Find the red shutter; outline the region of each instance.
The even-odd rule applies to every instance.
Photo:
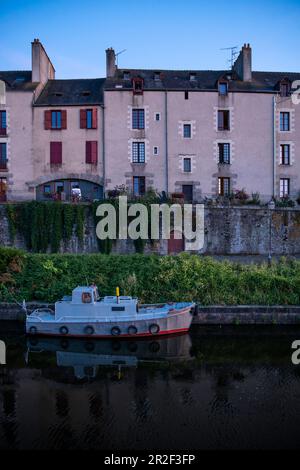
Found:
[[[92,152],[91,143],[92,142],[88,141],[86,143],[86,164],[90,164],[92,163],[91,159],[92,161]]]
[[[93,141],[92,143],[91,141],[91,163],[96,165],[98,161],[98,143],[97,141]]]
[[[93,108],[92,113],[92,127],[93,129],[97,129],[98,125],[98,117],[97,112],[98,112],[97,108]]]
[[[61,112],[62,118],[62,127],[60,128],[64,129],[67,129],[67,112],[66,110],[62,110]]]
[[[80,128],[82,129],[86,129],[87,126],[86,111],[85,109],[81,109],[80,112]]]
[[[45,130],[50,130],[51,128],[51,111],[45,111],[44,114],[44,126]]]
[[[50,164],[55,165],[61,165],[62,163],[62,142],[50,142]]]

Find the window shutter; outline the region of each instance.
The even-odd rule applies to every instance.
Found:
[[[51,128],[51,111],[45,111],[44,114],[44,126],[45,130],[50,130]]]
[[[98,116],[98,112],[97,108],[93,108],[92,113],[92,127],[93,129],[97,129],[98,127],[98,121],[97,123],[98,119],[97,120]]]
[[[86,129],[87,126],[86,111],[85,109],[81,109],[80,112],[80,128],[82,129]]]
[[[91,164],[92,162],[92,158],[91,143],[92,142],[88,141],[86,143],[86,162],[87,164]]]
[[[62,163],[62,142],[50,142],[50,164],[55,165],[61,165]]]
[[[61,128],[63,129],[67,129],[67,112],[66,110],[62,110],[61,113],[62,119],[62,123]]]
[[[98,143],[97,141],[93,141],[92,143],[91,141],[91,163],[96,165],[98,160]]]

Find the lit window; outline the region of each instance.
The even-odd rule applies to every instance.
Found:
[[[218,194],[221,196],[228,196],[230,193],[230,178],[226,177],[219,177],[218,180]]]
[[[281,178],[280,181],[280,196],[281,198],[286,197],[288,197],[290,193],[290,179],[288,178]]]
[[[191,138],[191,124],[184,124],[183,127],[183,134],[184,138]]]

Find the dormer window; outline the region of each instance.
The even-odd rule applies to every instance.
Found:
[[[288,97],[290,94],[290,82],[287,80],[282,80],[280,83],[280,96],[283,97]]]
[[[220,96],[227,96],[228,92],[228,83],[225,81],[220,81],[218,84],[218,91]]]
[[[123,74],[123,79],[126,80],[130,80],[130,72],[126,71],[124,71]]]
[[[160,76],[160,72],[154,72],[154,79],[155,81],[159,81],[161,79]]]
[[[87,90],[85,92],[84,90],[81,94],[81,95],[87,97],[85,96],[90,96],[91,92]]]
[[[143,79],[141,78],[134,78],[133,81],[133,93],[136,94],[143,94]]]
[[[196,79],[196,73],[195,72],[191,72],[190,75],[190,81],[195,81]]]

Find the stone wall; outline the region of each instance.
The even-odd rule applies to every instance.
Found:
[[[268,255],[269,251],[276,255],[293,255],[300,254],[300,209],[287,208],[270,210],[264,207],[240,206],[238,207],[206,207],[205,212],[205,242],[200,254],[219,255]],[[61,252],[72,253],[92,253],[99,252],[93,217],[88,217],[85,224],[84,240],[82,245],[74,233],[70,241],[61,243]],[[6,216],[5,205],[0,205],[0,245],[13,246],[25,249],[25,243],[21,236],[17,235],[12,245],[9,234],[9,225]],[[136,252],[132,240],[122,240],[113,243],[112,252],[119,254]],[[168,241],[162,241],[151,244],[147,243],[145,253],[157,253],[163,255],[168,253]]]

